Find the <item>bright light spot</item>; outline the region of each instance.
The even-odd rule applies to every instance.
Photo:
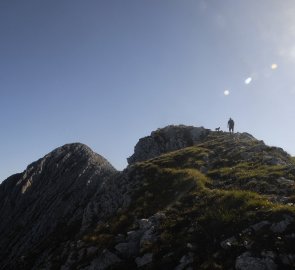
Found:
[[[229,90],[225,90],[224,93],[225,96],[227,96],[231,93],[230,92]]]
[[[278,68],[278,65],[274,63],[274,64],[271,65],[271,69],[274,70]]]
[[[249,77],[245,80],[245,84],[247,84],[247,85],[251,83],[252,79],[253,78]]]

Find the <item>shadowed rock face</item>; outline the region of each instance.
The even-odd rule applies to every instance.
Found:
[[[183,148],[188,147],[200,142],[203,139],[209,134],[209,130],[202,127],[197,127],[180,125],[176,126],[171,125],[166,127],[165,127],[151,133],[151,135],[140,139],[135,147],[134,154],[130,157],[127,160],[129,164],[150,159],[158,156],[162,154]]]
[[[26,250],[32,251],[38,244],[38,249],[44,242],[61,240],[56,238],[57,231],[65,231],[64,235],[59,235],[58,238],[69,237],[81,231],[82,222],[87,219],[87,214],[85,217],[85,209],[99,188],[111,177],[116,174],[116,171],[108,161],[101,156],[91,151],[91,149],[83,144],[76,143],[74,144],[68,144],[61,147],[28,166],[26,170],[21,174],[17,174],[12,176],[2,183],[0,187],[0,214],[1,218],[0,229],[0,258],[2,269],[9,269],[5,266],[5,262],[10,263],[16,260],[20,254],[24,254]],[[87,229],[87,224],[84,224],[84,229]]]

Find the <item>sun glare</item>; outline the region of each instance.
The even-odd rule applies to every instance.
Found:
[[[253,78],[249,77],[245,80],[245,84],[247,84],[247,85],[251,83],[252,79]]]
[[[225,96],[227,96],[231,93],[230,92],[229,90],[225,90],[224,93]]]
[[[278,65],[274,63],[274,64],[271,65],[271,69],[274,70],[278,68]]]

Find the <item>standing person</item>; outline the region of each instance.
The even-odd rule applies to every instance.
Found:
[[[230,133],[234,133],[234,123],[233,119],[230,118],[228,122],[228,126],[229,130]]]

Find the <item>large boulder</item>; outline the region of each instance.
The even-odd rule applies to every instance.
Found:
[[[152,132],[151,135],[140,139],[135,147],[134,154],[130,157],[127,160],[129,164],[146,160],[159,156],[164,153],[191,146],[200,142],[209,134],[209,130],[202,127],[197,127],[181,125],[170,125]]]

